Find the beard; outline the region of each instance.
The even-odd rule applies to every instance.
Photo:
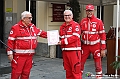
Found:
[[[87,15],[88,18],[91,18],[93,16],[91,15]]]

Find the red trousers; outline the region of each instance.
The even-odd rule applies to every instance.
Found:
[[[81,72],[81,52],[79,51],[64,51],[62,52],[63,56],[63,64],[64,68],[66,71],[66,79],[82,79]]]
[[[96,69],[96,74],[102,74],[102,70],[101,61],[100,48],[100,44],[91,45],[87,45],[83,44],[82,46],[83,54],[82,52],[81,64],[82,62],[81,66],[82,72],[84,69],[84,65],[86,61],[86,60],[90,54],[91,53],[92,53],[95,65]]]
[[[29,79],[29,77],[30,71],[32,67],[32,63],[33,55],[14,55],[14,57],[11,63],[12,70],[11,75],[11,79]]]

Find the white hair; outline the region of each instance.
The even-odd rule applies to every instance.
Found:
[[[21,19],[25,18],[27,14],[32,14],[28,11],[25,11],[21,13]]]
[[[72,11],[70,10],[65,10],[64,13],[65,14],[66,12],[70,12],[71,15],[73,15]]]

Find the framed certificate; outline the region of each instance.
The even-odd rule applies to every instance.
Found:
[[[59,41],[59,34],[58,30],[50,30],[52,31],[47,31],[47,33],[48,45],[57,45]]]

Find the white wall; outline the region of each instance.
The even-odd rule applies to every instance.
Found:
[[[37,1],[36,4],[37,4],[36,7],[36,26],[42,30],[48,31],[51,30],[59,30],[60,27],[63,22],[51,22],[52,20],[52,4],[49,2],[41,1]],[[38,38],[38,41],[41,42],[47,43],[47,39],[42,38]]]
[[[113,26],[116,27],[117,25],[117,5],[114,5],[113,14],[113,20],[114,18],[113,22]],[[119,21],[120,19],[120,13],[119,14]],[[119,23],[119,28],[120,26],[120,21]],[[120,12],[120,7],[119,6],[119,10]]]
[[[117,25],[117,5],[114,5],[113,14],[113,20],[114,18],[113,22],[113,26],[116,27]],[[120,6],[119,9],[119,16],[118,27],[120,27]],[[118,37],[120,37],[120,32],[119,30]]]
[[[110,26],[113,26],[113,5],[109,5],[111,6],[104,6],[104,13],[103,20],[105,28],[105,31],[108,32],[110,28]]]
[[[26,0],[17,0],[17,20],[18,22],[21,18],[21,13],[26,10]]]
[[[59,30],[60,27],[63,22],[51,22],[52,20],[52,4],[50,3],[48,3],[48,30]],[[59,4],[59,3],[58,2],[58,4]]]
[[[48,26],[47,23],[48,25],[47,18],[47,2],[41,1],[37,1],[36,4],[36,26],[42,30],[47,31]],[[47,39],[42,38],[38,38],[39,43],[40,42],[42,42],[46,43],[47,41]]]

